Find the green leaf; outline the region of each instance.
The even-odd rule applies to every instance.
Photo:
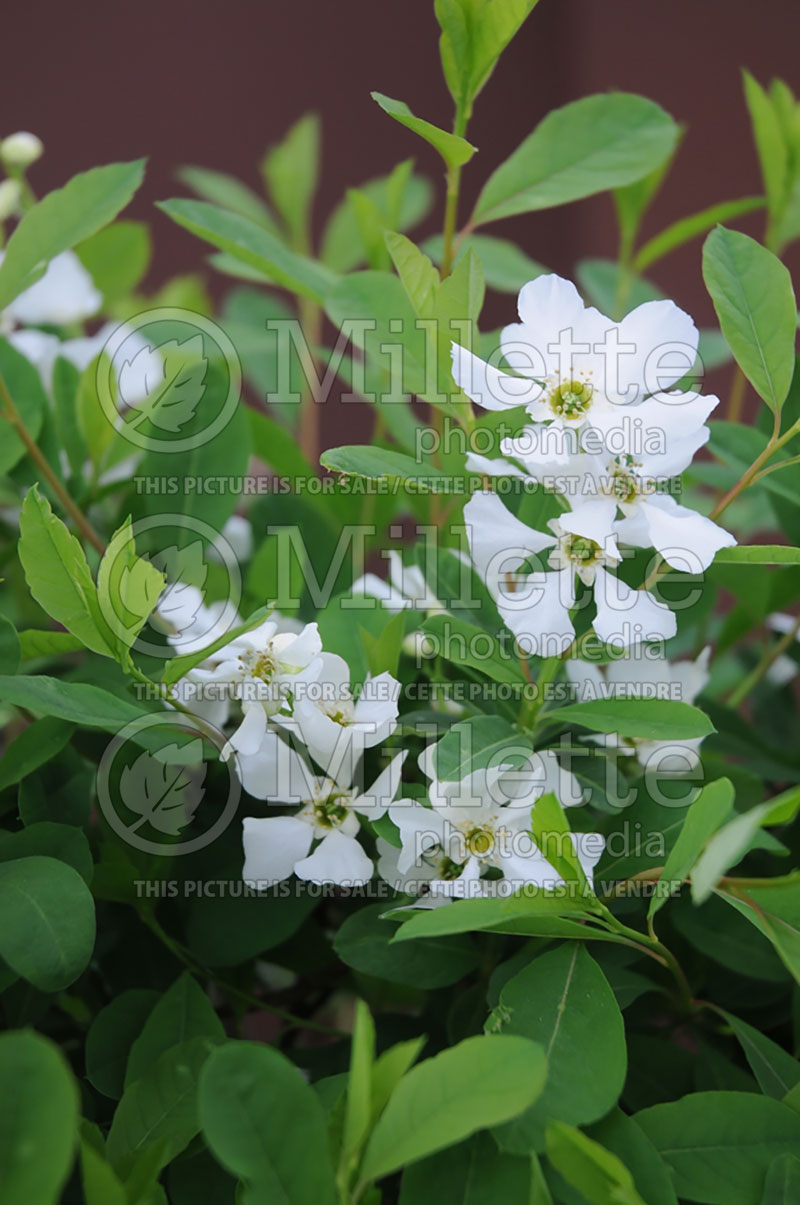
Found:
[[[85,647],[83,642],[68,632],[31,629],[26,629],[18,633],[22,660],[26,661],[42,657],[47,658],[81,650]],[[10,671],[3,669],[6,674]]]
[[[13,624],[4,615],[0,614],[0,672],[7,674],[14,674],[18,669],[22,654],[20,638]],[[0,780],[3,773],[0,769]]]
[[[38,437],[49,406],[38,371],[25,356],[4,339],[0,337],[0,376],[16,408],[29,435],[34,439]],[[26,449],[21,439],[8,421],[2,416],[4,411],[3,398],[0,393],[0,473],[6,474],[26,455]]]
[[[400,452],[373,446],[345,446],[325,451],[320,458],[320,463],[331,471],[375,479],[390,477],[414,483],[415,489],[424,492],[436,491],[436,482],[440,479],[443,483],[451,480],[443,472],[432,464],[422,463]]]
[[[721,550],[715,555],[714,564],[763,565],[800,564],[800,548],[790,547],[779,545],[740,545]]]
[[[13,832],[0,830],[0,862],[7,862],[32,856],[41,856],[52,858],[73,868],[88,886],[93,878],[93,862],[91,850],[84,832],[74,824],[45,820],[30,823],[26,819],[24,828]]]
[[[770,941],[782,962],[800,984],[800,881],[794,876],[772,879],[767,887],[749,887],[745,895],[741,898],[729,888],[717,890],[720,897],[736,909]]]
[[[793,1205],[800,1197],[800,1159],[790,1154],[784,1154],[775,1159],[770,1165],[764,1183],[763,1195],[760,1201],[760,1205]]]
[[[760,1202],[764,1178],[772,1160],[784,1154],[796,1154],[800,1140],[800,1117],[775,1100],[744,1092],[700,1092],[671,1103],[658,1104],[637,1114],[636,1120],[670,1167],[679,1197],[712,1205],[755,1205]]]
[[[706,736],[716,730],[706,715],[698,708],[682,702],[653,699],[599,699],[547,711],[547,721],[553,723],[571,723],[595,732],[616,733],[633,738],[652,740],[675,741]]]
[[[223,251],[260,272],[269,280],[320,304],[337,279],[328,269],[290,250],[264,228],[238,215],[202,201],[173,199],[158,203],[158,207],[181,226]]]
[[[31,856],[0,864],[0,956],[17,973],[43,992],[58,992],[74,982],[86,967],[91,957],[95,938],[95,917],[92,897],[81,876],[70,866],[51,857]]]
[[[455,260],[456,264],[472,249],[481,265],[486,284],[490,288],[506,293],[517,294],[525,284],[546,272],[545,268],[510,241],[492,236],[475,234],[460,242]],[[437,263],[441,264],[443,241],[439,234],[423,241],[422,250]]]
[[[624,92],[587,97],[550,112],[513,154],[492,174],[479,196],[473,216],[475,224],[559,205],[630,183],[653,170],[670,155],[677,138],[677,125],[663,109],[647,99]]]
[[[617,1155],[631,1172],[637,1189],[649,1205],[678,1205],[668,1168],[649,1139],[635,1121],[617,1107],[599,1122],[590,1127],[589,1136]]]
[[[800,786],[791,789],[765,804],[759,805],[736,817],[714,834],[692,870],[692,898],[696,904],[700,904],[708,898],[725,872],[739,862],[750,849],[754,839],[761,828],[774,825],[791,823],[800,808]]]
[[[348,917],[339,928],[334,939],[334,949],[341,960],[361,973],[391,982],[420,988],[433,989],[457,982],[475,968],[478,953],[466,937],[434,940],[416,945],[405,945],[401,948],[392,943],[397,924],[381,917],[386,910],[384,903],[363,908]]]
[[[446,81],[458,108],[468,117],[475,98],[488,80],[500,55],[536,4],[536,0],[435,0],[436,17],[442,30],[440,41],[440,53]]]
[[[724,335],[740,367],[759,395],[776,414],[780,411],[787,397],[794,371],[797,310],[791,278],[787,269],[773,254],[747,235],[718,226],[707,238],[703,250],[703,275]]]
[[[117,648],[120,655],[130,648],[156,604],[166,583],[166,576],[147,560],[137,556],[130,517],[129,516],[113,535],[98,568],[97,583],[98,604],[109,629],[116,638]]]
[[[130,989],[123,992],[98,1012],[91,1024],[86,1038],[85,1055],[87,1078],[97,1091],[108,1097],[119,1100],[124,1090],[126,1066],[131,1047],[160,997],[158,991],[147,989]]]
[[[114,164],[93,169],[75,176],[62,188],[49,193],[25,213],[8,242],[0,269],[0,311],[38,279],[49,261],[63,251],[86,239],[111,221],[126,206],[142,182],[144,159],[135,162]]]
[[[82,548],[75,536],[71,535],[61,520],[54,516],[49,502],[41,497],[35,485],[25,497],[20,518],[21,538],[19,544],[19,554],[31,594],[48,614],[95,652],[111,657],[115,655],[113,634],[108,631],[101,614],[96,589]]]
[[[320,125],[318,115],[310,113],[298,120],[290,129],[282,142],[267,152],[262,163],[262,173],[273,203],[284,221],[295,246],[303,247],[307,246],[310,217],[310,209],[317,183],[319,164]]]
[[[357,1000],[353,1032],[344,1122],[342,1137],[341,1167],[348,1181],[355,1171],[363,1145],[369,1131],[373,1115],[372,1096],[372,1077],[375,1058],[375,1026],[368,1006],[361,1000]]]
[[[275,236],[279,235],[278,227],[266,204],[260,196],[236,178],[226,173],[198,166],[186,166],[179,169],[176,176],[203,200],[230,211],[250,221],[262,226]]]
[[[267,1046],[239,1041],[220,1048],[209,1059],[200,1078],[198,1108],[204,1138],[219,1163],[245,1183],[241,1205],[256,1205],[264,1200],[289,1205],[333,1205],[337,1198],[334,1177],[329,1158],[325,1116],[316,1094],[303,1080],[299,1071],[281,1053]]]
[[[617,1002],[600,968],[580,943],[566,943],[541,955],[506,983],[500,994],[500,1002],[486,1024],[494,1032],[520,1034],[541,1043],[548,1057],[548,1077],[541,1099],[519,1119],[496,1134],[502,1149],[522,1154],[531,1149],[543,1149],[546,1123],[556,1120],[579,1126],[599,1119],[615,1104],[624,1084],[627,1060],[623,1021]]]
[[[144,1075],[127,1086],[115,1112],[107,1142],[108,1158],[115,1170],[124,1174],[147,1148],[159,1144],[161,1148],[158,1163],[163,1166],[174,1158],[188,1145],[199,1129],[197,1101],[198,1078],[215,1045],[209,1038],[199,1037],[190,1039],[166,1051]]]
[[[98,388],[98,381],[103,373],[110,383],[109,388],[116,408],[116,380],[111,366],[106,356],[102,354],[93,359],[80,375],[74,403],[74,420],[82,444],[86,449],[94,470],[98,472],[115,438],[115,429],[101,403]]]
[[[477,716],[453,725],[437,744],[434,751],[434,768],[439,779],[458,782],[490,764],[499,765],[502,760],[519,764],[532,756],[533,747],[530,741],[500,716]]]
[[[571,894],[561,894],[527,886],[509,898],[484,900],[480,899],[455,901],[444,908],[414,912],[401,926],[392,939],[394,948],[398,943],[420,938],[433,938],[468,932],[492,929],[505,930],[515,922],[542,920],[546,922],[563,917],[571,917],[577,920],[595,920],[585,900],[575,899]],[[581,926],[581,932],[588,938],[594,934],[588,926]]]
[[[36,770],[52,758],[69,742],[74,726],[54,717],[46,717],[30,724],[10,743],[6,746],[0,768],[0,791],[15,784]]]
[[[207,996],[190,973],[184,972],[172,985],[149,1013],[141,1031],[131,1047],[125,1073],[125,1087],[142,1077],[156,1063],[160,1056],[173,1047],[194,1038],[205,1037],[221,1043],[225,1036],[223,1026]]]
[[[786,200],[786,187],[788,164],[787,149],[777,112],[769,96],[749,72],[743,71],[744,91],[759,159],[771,219],[775,221],[780,217]]]
[[[135,289],[147,272],[152,252],[152,246],[148,227],[144,222],[118,221],[99,231],[76,247],[76,253],[103,296],[105,308],[109,307],[128,295]]]
[[[67,1062],[54,1044],[33,1031],[0,1034],[0,1197],[5,1205],[57,1205],[71,1169],[78,1135],[79,1101],[78,1089]]]
[[[388,97],[378,92],[371,92],[372,97],[382,109],[400,123],[430,143],[438,152],[449,167],[461,166],[471,159],[477,149],[463,138],[447,132],[432,124],[415,116],[405,103]]]
[[[440,285],[439,275],[432,262],[412,241],[403,235],[388,231],[385,236],[385,242],[390,254],[395,268],[402,282],[409,300],[416,313],[421,317],[432,317],[435,313],[436,301]]]
[[[489,1205],[497,1200],[506,1205],[542,1205],[542,1199],[532,1195],[532,1168],[530,1159],[500,1152],[488,1132],[478,1132],[466,1141],[415,1163],[404,1170],[399,1201],[401,1205],[440,1205],[456,1201],[461,1205]]]
[[[89,684],[70,682],[42,675],[34,677],[18,677],[0,676],[0,699],[34,713],[58,717],[73,723],[115,732],[124,725],[141,718],[146,712],[124,698],[120,698],[107,691]],[[146,740],[146,733],[142,733],[142,741]]]
[[[171,658],[167,663],[161,680],[168,685],[175,683],[193,668],[221,649],[262,623],[272,612],[272,607],[264,606],[253,613],[247,620],[225,632],[209,645],[198,651]]]
[[[234,966],[256,957],[291,938],[301,926],[315,906],[313,894],[282,893],[280,887],[257,895],[210,897],[199,897],[190,904],[187,922],[187,941],[191,951],[203,965],[213,967]],[[240,861],[234,870],[237,875],[242,871]],[[234,878],[232,866],[229,878]]]
[[[764,198],[753,196],[716,204],[673,223],[643,245],[636,254],[633,263],[634,271],[643,272],[652,264],[667,254],[720,223],[729,221],[764,207]]]
[[[458,665],[466,665],[481,672],[494,681],[522,686],[526,680],[518,660],[509,656],[504,647],[492,633],[447,614],[438,613],[427,618],[422,626],[422,631],[434,641],[437,654]]]
[[[540,1046],[523,1038],[508,1036],[479,1036],[469,1038],[412,1068],[399,1082],[369,1139],[360,1173],[363,1180],[368,1182],[462,1140],[478,1130],[510,1120],[533,1103],[541,1092],[546,1072],[544,1053]]]
[[[781,1101],[800,1081],[800,1063],[759,1030],[727,1012],[722,1012],[741,1046],[750,1067],[758,1082],[763,1093]]]
[[[733,809],[735,791],[729,779],[723,778],[705,786],[688,809],[678,838],[669,854],[658,884],[663,885],[669,890],[673,884],[680,885],[688,876],[707,843],[726,821]],[[652,897],[648,912],[648,918],[653,918],[666,901],[667,895],[658,890]]]
[[[585,896],[593,896],[593,890],[588,880],[570,839],[567,835],[571,830],[564,811],[554,793],[546,792],[536,800],[531,813],[532,820],[531,831],[539,848],[549,863],[566,883],[578,884]]]
[[[427,1040],[424,1035],[394,1045],[380,1055],[375,1061],[372,1067],[371,1092],[372,1116],[373,1122],[382,1112],[391,1094],[399,1081],[416,1061]]]
[[[389,230],[404,231],[416,225],[428,212],[432,197],[432,188],[425,178],[412,174],[413,160],[407,160],[397,165],[390,175],[365,182],[358,190],[359,194],[371,200],[383,216],[383,227]],[[323,232],[321,254],[322,262],[336,272],[349,272],[365,262],[365,250],[358,221],[349,197],[349,193],[333,212]]]
[[[578,1129],[560,1122],[553,1122],[547,1126],[546,1143],[548,1159],[564,1179],[594,1205],[646,1205],[634,1186],[633,1176],[620,1160],[597,1142],[583,1134]]]
[[[81,1138],[80,1149],[81,1181],[86,1205],[128,1205],[128,1196],[122,1182],[105,1159],[102,1151],[96,1148],[89,1140]]]

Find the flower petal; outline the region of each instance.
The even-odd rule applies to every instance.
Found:
[[[331,883],[342,886],[363,886],[369,882],[374,872],[373,864],[355,837],[335,831],[325,837],[310,856],[296,863],[294,870],[299,878],[317,883]]]
[[[243,820],[243,840],[245,859],[242,877],[247,884],[268,887],[284,880],[292,874],[296,863],[307,854],[312,842],[312,829],[310,825],[294,817],[259,818],[248,817]]]
[[[675,635],[677,628],[676,617],[666,605],[657,601],[647,590],[633,590],[618,577],[609,573],[603,567],[597,567],[594,588],[596,615],[593,626],[601,640],[618,647],[629,647],[636,644],[668,639]]]

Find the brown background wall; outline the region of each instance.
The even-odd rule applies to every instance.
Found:
[[[372,88],[405,100],[417,113],[446,126],[452,114],[441,75],[432,0],[263,0],[140,0],[126,3],[90,0],[70,5],[51,3],[16,4],[7,12],[0,89],[1,133],[27,127],[43,137],[48,150],[33,179],[39,192],[56,185],[77,170],[116,158],[150,156],[148,179],[131,212],[153,221],[158,277],[199,266],[202,246],[152,209],[152,201],[184,191],[170,175],[176,163],[197,163],[233,171],[257,185],[255,165],[262,152],[301,113],[316,108],[323,115],[325,150],[318,220],[338,201],[344,187],[386,170],[411,153],[434,179],[441,177],[436,155],[380,111],[368,96]],[[469,138],[481,149],[465,173],[465,200],[470,201],[488,172],[512,150],[548,109],[594,91],[617,88],[648,94],[689,127],[672,175],[647,220],[647,233],[714,201],[756,192],[760,185],[742,97],[739,68],[746,65],[762,82],[778,74],[800,91],[800,5],[792,0],[675,0],[541,0],[479,100]],[[556,211],[496,223],[490,232],[515,238],[530,254],[567,275],[583,255],[614,254],[611,202],[602,196]],[[662,287],[706,323],[712,314],[699,274],[698,242],[659,264],[654,276]],[[511,301],[495,298],[489,316],[491,324],[508,316]],[[746,228],[758,234],[761,220],[757,215]]]

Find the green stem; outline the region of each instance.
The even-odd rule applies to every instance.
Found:
[[[87,542],[93,546],[100,556],[104,555],[106,548],[104,542],[64,488],[41,450],[26,428],[21,416],[10,394],[4,378],[0,374],[0,400],[2,407],[3,416],[15,431],[24,445],[29,458],[37,466],[48,485]]]
[[[442,280],[450,274],[453,262],[453,245],[456,232],[461,176],[461,165],[449,165],[447,173],[447,186],[443,233],[443,243],[441,271]],[[453,132],[457,137],[464,137],[468,119],[468,114],[463,105],[459,105],[456,111]]]
[[[184,946],[165,931],[151,911],[141,907],[138,911],[141,920],[167,949],[194,974],[212,981],[224,991],[256,1009],[267,1012],[286,1022],[289,1029],[299,1028],[331,1036],[342,1037],[351,1036],[343,1031],[298,1016],[271,1004],[235,986],[198,962]]]
[[[764,653],[759,662],[747,677],[732,691],[727,700],[728,705],[733,708],[737,708],[761,680],[779,656],[783,654],[798,637],[800,633],[800,616],[788,631]]]

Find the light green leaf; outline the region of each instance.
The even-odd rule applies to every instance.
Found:
[[[536,800],[531,813],[532,820],[531,829],[537,845],[551,866],[566,883],[578,884],[586,897],[593,895],[593,891],[569,837],[570,827],[564,811],[554,793],[546,792]]]
[[[340,1167],[348,1183],[356,1167],[373,1118],[372,1080],[375,1057],[375,1026],[368,1007],[360,998],[356,1003],[342,1140]]]
[[[649,1205],[678,1205],[668,1168],[649,1139],[633,1119],[616,1107],[605,1118],[589,1127],[589,1136],[615,1154],[632,1173],[636,1187]]]
[[[677,125],[663,109],[647,99],[624,92],[587,97],[550,112],[513,154],[493,173],[479,196],[472,220],[476,224],[558,205],[633,182],[656,168],[671,153],[677,138]]]
[[[715,555],[714,564],[761,565],[784,565],[800,563],[800,548],[778,545],[739,545],[721,550]]]
[[[135,162],[114,164],[93,169],[75,176],[62,188],[49,193],[25,213],[8,242],[0,269],[0,311],[38,279],[49,261],[63,251],[86,239],[111,221],[126,206],[142,182],[144,159]]]
[[[794,787],[767,803],[759,805],[736,817],[714,834],[692,870],[692,898],[696,904],[700,904],[708,898],[725,872],[738,864],[751,847],[754,839],[761,828],[791,822],[800,808],[800,787]]]
[[[384,1108],[392,1092],[399,1081],[416,1061],[427,1040],[424,1035],[394,1045],[384,1052],[376,1059],[372,1068],[371,1092],[372,1110],[372,1120],[376,1120]]]
[[[158,207],[180,225],[199,237],[263,273],[266,278],[290,290],[319,303],[336,282],[334,274],[322,266],[290,250],[264,228],[238,215],[202,201],[174,199],[158,203]]]
[[[289,1205],[334,1205],[337,1195],[328,1150],[325,1116],[316,1094],[304,1081],[298,1069],[272,1047],[239,1041],[220,1048],[211,1056],[201,1074],[198,1097],[198,1111],[204,1138],[218,1162],[246,1184],[241,1196],[242,1205],[255,1205],[267,1201]]]
[[[506,983],[500,994],[500,1002],[487,1023],[487,1030],[524,1035],[542,1044],[548,1059],[548,1077],[541,1099],[518,1120],[495,1133],[502,1148],[519,1154],[544,1147],[546,1123],[558,1120],[579,1126],[599,1119],[616,1103],[625,1079],[627,1060],[623,1020],[617,1002],[598,964],[579,943],[566,943],[541,955]]]
[[[477,1130],[509,1120],[531,1105],[541,1092],[546,1072],[544,1053],[538,1044],[519,1037],[491,1036],[469,1038],[412,1068],[399,1082],[369,1139],[360,1173],[362,1180],[368,1182],[462,1140]]]
[[[117,732],[122,726],[147,714],[142,708],[101,688],[88,684],[66,681],[42,675],[32,676],[0,676],[0,700],[40,715],[55,716],[75,724]],[[148,746],[147,732],[131,736],[130,738]]]
[[[444,472],[431,464],[422,463],[403,453],[374,446],[347,446],[328,450],[321,455],[320,463],[331,471],[374,479],[392,477],[404,482],[413,482],[415,489],[422,492],[440,492],[436,486],[438,479],[445,483],[450,480]]]
[[[486,630],[447,614],[436,613],[425,620],[421,630],[433,640],[438,654],[457,665],[466,665],[481,672],[494,681],[522,686],[526,680],[518,660],[510,656],[494,635]]]
[[[779,412],[787,397],[794,371],[797,310],[790,274],[784,265],[769,251],[747,235],[720,226],[707,237],[703,250],[703,275],[724,335],[741,369],[761,397],[774,412]]]
[[[446,81],[458,108],[468,117],[474,100],[489,78],[500,55],[536,4],[538,0],[435,0],[435,11],[442,33],[440,40],[440,53]]]
[[[744,93],[751,120],[753,134],[759,159],[770,215],[773,221],[779,218],[786,200],[786,189],[788,165],[787,148],[776,109],[769,96],[749,72],[743,70]]]
[[[764,1178],[772,1160],[784,1154],[796,1154],[800,1140],[800,1117],[775,1100],[751,1092],[698,1092],[675,1102],[659,1104],[636,1114],[636,1120],[672,1170],[676,1190],[679,1197],[712,1205],[755,1205],[760,1201]]]
[[[646,1205],[634,1186],[633,1176],[620,1160],[597,1142],[589,1138],[576,1128],[560,1122],[553,1122],[547,1126],[546,1141],[548,1159],[564,1179],[594,1205]]]
[[[383,216],[383,227],[389,230],[404,231],[416,225],[429,212],[432,196],[432,187],[425,178],[412,174],[413,159],[401,162],[388,176],[366,181],[357,191],[373,202]],[[365,263],[365,249],[353,207],[346,196],[333,212],[323,232],[321,254],[322,262],[336,272],[348,272]]]
[[[278,227],[266,204],[261,197],[236,178],[225,173],[198,166],[186,166],[179,169],[176,176],[203,200],[239,215],[263,227],[275,236],[279,235]]]
[[[733,809],[735,791],[729,779],[723,778],[705,786],[686,812],[684,822],[676,842],[669,854],[658,884],[669,889],[672,884],[682,884],[689,874],[706,845],[725,822]],[[650,918],[654,917],[668,897],[659,890],[652,897],[648,912]],[[695,886],[694,877],[696,873],[696,866],[693,875],[693,893]]]
[[[764,207],[763,197],[753,196],[715,204],[703,210],[672,223],[642,246],[634,257],[633,266],[637,272],[643,272],[652,264],[667,254],[720,223],[729,221]]]
[[[103,296],[105,308],[112,305],[131,293],[146,274],[152,253],[152,246],[148,227],[144,222],[118,221],[100,230],[75,248],[76,253]]]
[[[92,897],[81,876],[70,866],[54,858],[37,855],[0,863],[0,956],[17,973],[43,992],[58,992],[74,982],[87,966],[92,953],[95,937],[95,917]]]
[[[409,239],[403,235],[388,231],[385,236],[385,241],[396,270],[402,282],[409,300],[416,313],[421,317],[430,317],[434,315],[440,283],[439,275],[430,259]]]
[[[147,560],[137,556],[130,517],[129,516],[112,537],[98,568],[97,585],[98,603],[109,630],[115,635],[119,655],[130,648],[156,604],[166,583],[166,577]]]
[[[652,740],[676,741],[706,736],[715,731],[713,724],[700,709],[689,704],[669,700],[631,699],[599,699],[547,711],[547,720],[551,723],[571,723],[595,732],[616,733],[633,738]]]
[[[437,744],[434,751],[434,768],[439,779],[450,781],[459,781],[490,764],[497,765],[504,761],[518,766],[534,752],[530,741],[501,716],[475,716],[453,725]]]
[[[440,154],[448,166],[460,166],[469,161],[477,149],[463,138],[447,132],[432,124],[415,116],[405,103],[388,97],[378,92],[371,92],[372,97],[385,112],[407,128],[413,131],[432,145]]]
[[[79,1102],[78,1088],[66,1060],[54,1044],[31,1030],[0,1034],[0,1197],[5,1205],[57,1205],[71,1169],[78,1136]]]
[[[460,242],[455,260],[455,264],[472,249],[481,264],[486,285],[490,288],[506,293],[517,294],[525,284],[548,271],[544,266],[531,258],[513,243],[508,240],[486,235],[474,234]],[[438,234],[424,241],[421,249],[437,263],[441,263],[443,239]]]
[[[291,128],[281,143],[271,148],[264,157],[261,170],[272,200],[287,227],[294,245],[303,249],[307,247],[311,205],[316,187],[319,167],[320,122],[317,114],[309,113],[297,121]]]
[[[100,612],[96,589],[81,545],[53,513],[49,503],[33,486],[25,497],[20,518],[21,538],[19,544],[19,554],[32,595],[48,614],[81,640],[87,647],[106,656],[115,656],[113,634],[109,632]]]

